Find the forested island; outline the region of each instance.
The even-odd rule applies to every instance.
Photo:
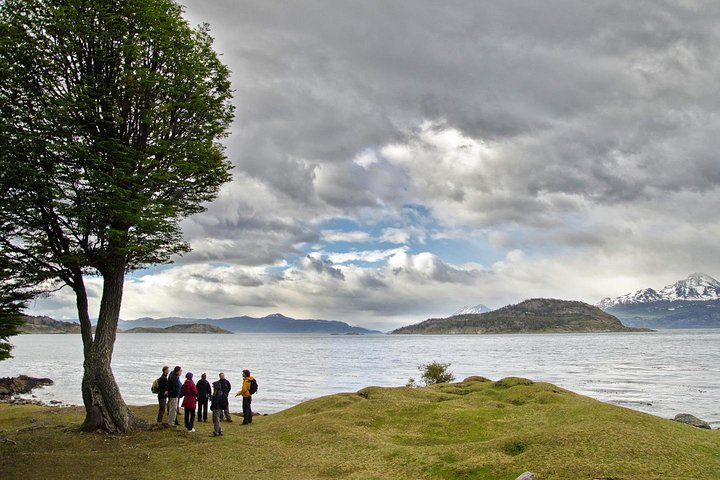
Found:
[[[233,332],[229,331],[213,325],[196,323],[192,324],[184,324],[174,325],[164,328],[142,327],[138,327],[126,330],[122,333],[182,333],[205,334],[233,334]]]
[[[617,318],[596,307],[583,302],[552,299],[531,299],[514,305],[509,305],[494,311],[478,314],[465,314],[444,318],[432,318],[420,323],[399,328],[390,333],[394,334],[489,334],[516,333],[627,332],[652,331],[647,329],[625,327]]]

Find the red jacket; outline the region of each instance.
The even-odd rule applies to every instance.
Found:
[[[184,408],[195,409],[196,407],[198,391],[196,386],[191,379],[186,379],[182,387],[181,391],[181,395],[183,398],[182,407]]]

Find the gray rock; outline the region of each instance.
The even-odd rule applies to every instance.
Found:
[[[675,416],[673,420],[682,423],[690,425],[697,428],[711,429],[711,426],[706,422],[690,414],[679,414]]]
[[[516,480],[536,480],[536,476],[534,473],[527,471],[526,471],[518,477],[517,478]]]

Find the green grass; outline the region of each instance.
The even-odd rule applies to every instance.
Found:
[[[240,479],[492,479],[513,480],[525,470],[534,471],[541,480],[615,477],[630,480],[672,479],[717,480],[720,470],[720,431],[702,430],[642,413],[598,402],[551,385],[513,378],[490,382],[476,376],[474,380],[414,389],[369,387],[354,394],[340,394],[319,398],[267,417],[256,417],[252,425],[224,424],[224,437],[210,439],[211,423],[196,424],[196,434],[173,430],[153,430],[121,436],[79,433],[83,409],[0,405],[0,475],[3,479],[180,478]],[[150,406],[133,409],[150,421],[156,409]]]

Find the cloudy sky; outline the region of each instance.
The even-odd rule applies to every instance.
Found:
[[[232,70],[237,114],[226,148],[234,167],[234,179],[205,213],[184,221],[184,231],[195,251],[169,265],[128,276],[122,318],[172,316],[214,317],[282,313],[292,317],[335,319],[382,329],[449,314],[463,306],[483,303],[493,308],[539,295],[592,302],[645,287],[661,287],[697,271],[720,276],[718,208],[720,204],[720,48],[720,3],[711,0],[483,1],[303,1],[183,0],[191,24],[210,23],[219,53]],[[72,297],[62,293],[36,303],[34,312],[76,319]],[[95,296],[99,295],[98,280],[91,280]]]

